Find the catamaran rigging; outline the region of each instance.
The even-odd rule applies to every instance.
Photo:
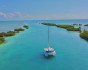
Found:
[[[44,52],[45,56],[51,56],[49,55],[54,56],[56,53],[54,49],[50,47],[49,42],[49,25],[48,27],[48,48],[44,48]]]

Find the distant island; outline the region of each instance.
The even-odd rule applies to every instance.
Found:
[[[17,28],[13,30],[15,31],[9,31],[6,33],[4,32],[0,33],[0,44],[4,43],[5,41],[5,37],[8,37],[13,36],[20,32],[20,31],[24,31],[26,29],[23,29],[26,28],[27,29],[30,27],[27,25],[22,26],[25,28],[23,28]]]
[[[62,24],[63,25],[59,24],[49,23],[40,23],[42,24],[50,26],[56,26],[62,28],[64,28],[69,31],[76,31],[80,32],[80,37],[88,41],[88,31],[84,30],[85,31],[81,32],[81,28],[80,27],[82,24],[79,24],[79,27],[80,28],[74,28],[75,25],[78,25],[78,24],[68,25],[64,24],[66,25]],[[88,26],[88,24],[83,25],[86,26]]]
[[[67,29],[69,31],[81,31],[81,28],[74,28],[74,26],[70,25],[64,25],[51,23],[43,23],[41,24],[52,26],[57,26],[58,27]],[[75,25],[76,25],[76,24],[75,23]]]
[[[27,29],[30,27],[27,25],[22,26]]]
[[[80,33],[80,37],[88,41],[88,31],[84,30],[84,32]]]
[[[88,26],[88,24],[83,25],[86,26]]]

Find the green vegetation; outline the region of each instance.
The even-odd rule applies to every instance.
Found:
[[[82,24],[79,24],[80,27]]]
[[[5,37],[13,36],[17,34],[16,33],[15,31],[10,31],[6,33],[4,32],[0,33],[0,44],[4,43],[5,41]]]
[[[56,26],[56,24],[50,23],[43,23],[41,24],[52,26]]]
[[[88,26],[88,24],[83,25],[86,26]]]
[[[0,33],[0,37],[5,37],[12,36],[16,35],[16,31],[10,31],[6,33],[4,32]]]
[[[11,36],[12,36],[16,35],[15,31],[10,31],[5,34],[6,37]]]
[[[73,26],[77,25],[79,24],[73,24]]]
[[[81,29],[79,28],[70,27],[66,29],[69,31],[81,31]]]
[[[26,29],[18,28],[16,29],[13,30],[15,31],[24,31]]]
[[[67,29],[69,31],[81,31],[81,29],[79,28],[74,28],[74,26],[70,25],[57,25],[57,27],[59,27]]]
[[[15,33],[19,33],[21,31],[14,31]]]
[[[85,32],[80,33],[80,37],[88,41],[88,31],[83,31]]]
[[[58,27],[65,28],[66,29],[70,27],[74,27],[71,25],[55,25]]]
[[[5,41],[5,37],[13,36],[17,34],[15,33],[19,33],[20,31],[24,31],[26,29],[18,28],[16,29],[13,30],[15,31],[10,31],[6,33],[4,32],[0,33],[0,44],[4,43]],[[29,27],[25,25],[22,27],[25,27],[27,30]]]
[[[1,37],[0,38],[0,44],[4,43],[5,42],[5,38]]]
[[[81,28],[82,24],[79,24],[79,28]]]
[[[43,23],[41,24],[52,26],[57,26],[58,27],[67,29],[69,31],[81,31],[81,29],[79,28],[74,28],[74,26],[70,25],[59,25],[52,23]],[[74,25],[76,25],[75,23]]]
[[[0,33],[0,37],[4,37],[6,34],[7,33],[4,32]]]
[[[74,28],[74,25],[78,25],[77,24],[69,25],[58,25],[51,23],[43,23],[41,24],[52,26],[57,26],[58,27],[67,29],[69,31],[80,31],[81,32],[81,27],[80,26],[83,24],[78,24],[79,25],[79,28]],[[84,30],[85,31],[81,33],[80,32],[80,37],[88,41],[88,31]],[[86,26],[88,26],[88,24],[83,25]]]
[[[30,27],[27,25],[22,26],[27,29]]]

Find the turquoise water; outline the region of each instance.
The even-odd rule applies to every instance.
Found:
[[[56,52],[56,55],[57,56],[48,58],[44,57],[43,52],[45,47],[46,48],[48,46],[47,35],[47,26],[38,23],[41,22],[48,22],[60,24],[69,24],[78,23],[87,24],[88,22],[88,20],[50,20],[44,21],[46,20],[40,20],[42,21],[36,20],[38,21],[1,21],[0,24],[0,32],[6,31],[4,32],[6,32],[15,28],[21,27],[25,24],[28,24],[30,27],[30,29],[26,30],[23,32],[21,32],[15,36],[6,38],[6,40],[5,44],[0,45],[0,70],[88,70],[88,42],[84,40],[79,37],[79,33],[77,32],[70,32],[62,28],[58,28],[53,26],[50,27],[50,46],[54,47],[54,48]]]

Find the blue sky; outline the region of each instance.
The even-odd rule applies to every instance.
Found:
[[[88,0],[0,0],[0,20],[51,20],[55,19],[53,20],[57,19],[55,20],[60,19],[88,19]]]

